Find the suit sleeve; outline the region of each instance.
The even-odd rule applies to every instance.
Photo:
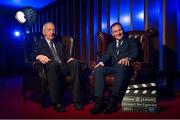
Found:
[[[111,56],[112,48],[112,43],[108,45],[108,48],[106,53],[102,55],[101,59],[99,60],[102,61],[104,63],[108,62]]]
[[[41,48],[39,40],[38,42],[34,44],[31,52],[29,56],[29,60],[32,62],[36,60],[36,56],[38,55]]]

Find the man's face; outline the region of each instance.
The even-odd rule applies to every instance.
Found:
[[[44,30],[43,33],[44,37],[48,39],[49,40],[53,40],[55,36],[55,28],[54,24],[50,23],[46,25]]]
[[[116,25],[112,27],[112,36],[113,36],[118,40],[122,39],[123,35],[123,31],[120,25]]]

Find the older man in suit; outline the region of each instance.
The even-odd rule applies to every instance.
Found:
[[[43,32],[44,39],[38,41],[33,50],[31,56],[30,56],[32,60],[39,60],[44,66],[48,80],[50,97],[55,110],[61,112],[65,112],[65,110],[64,106],[62,102],[63,93],[65,84],[64,83],[64,76],[68,74],[70,74],[72,78],[73,83],[72,85],[73,101],[75,109],[80,110],[84,107],[83,106],[80,100],[81,77],[82,72],[81,69],[80,62],[77,60],[73,58],[66,52],[65,47],[61,41],[57,39],[55,39],[55,27],[53,23],[52,22],[48,22],[43,25],[43,29],[42,34]]]
[[[106,114],[114,112],[116,112],[118,109],[117,105],[119,97],[122,92],[123,87],[127,85],[128,81],[128,80],[132,74],[132,68],[130,64],[132,62],[138,58],[138,54],[139,50],[138,44],[136,40],[130,39],[124,37],[124,31],[122,25],[119,23],[115,23],[111,25],[112,35],[116,40],[112,41],[108,46],[108,48],[106,54],[101,57],[100,61],[95,67],[94,73],[95,75],[95,95],[96,99],[94,107],[89,111],[93,114],[98,114],[103,112]],[[112,96],[109,103],[105,106],[104,103],[103,94],[105,86],[104,81],[105,75],[110,73],[114,73],[115,74],[115,78],[112,89]]]

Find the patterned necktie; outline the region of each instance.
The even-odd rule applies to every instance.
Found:
[[[50,44],[50,48],[54,58],[58,63],[62,63],[61,62],[60,58],[59,58],[56,50],[53,44],[53,41],[51,41]]]
[[[119,55],[119,51],[120,41],[117,41],[116,44],[116,51],[117,55]]]
[[[122,41],[117,40],[116,43],[116,52],[118,56],[119,54],[119,48],[121,44],[122,46],[123,41],[121,40]]]

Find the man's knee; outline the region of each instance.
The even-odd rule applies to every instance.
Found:
[[[59,66],[58,62],[57,62],[53,60],[51,61],[50,61],[46,64],[46,68],[50,69],[52,68],[55,69],[53,68],[58,68]]]
[[[128,66],[123,65],[119,64],[117,64],[116,66],[115,64],[116,72],[125,73],[123,72],[127,72],[132,69]]]
[[[71,61],[71,64],[74,66],[80,66],[80,61],[75,59]]]
[[[102,74],[106,71],[104,71],[104,67],[97,67],[96,69],[95,67],[94,73],[98,75],[98,74]]]

